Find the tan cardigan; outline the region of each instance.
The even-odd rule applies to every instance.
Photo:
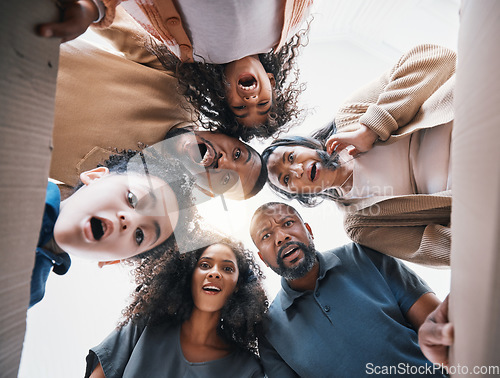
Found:
[[[156,58],[145,50],[141,41],[135,38],[140,28],[125,12],[124,18],[119,20],[105,33],[112,34],[115,44],[127,45],[128,57],[143,61],[144,64],[111,53],[79,39],[61,45],[60,59],[56,94],[53,148],[50,171],[50,177],[61,181],[71,186],[76,184],[82,171],[94,168],[111,154],[116,149],[137,149],[141,145],[151,145],[164,139],[168,131],[174,128],[192,125],[191,112],[188,105],[177,89],[177,80],[167,72],[155,68],[160,65]]]
[[[182,61],[193,62],[193,49],[192,44],[185,29],[184,29],[181,16],[175,6],[175,0],[127,0],[135,3],[135,11],[130,11],[130,15],[136,19],[149,34],[165,44],[169,49],[173,53]],[[280,39],[274,51],[278,50],[290,39],[292,31],[303,21],[308,9],[312,4],[314,0],[283,0],[284,5],[283,9],[284,21],[281,34]],[[106,10],[106,16],[96,25],[99,27],[107,27],[114,21],[116,6],[123,2],[122,0],[103,0]],[[140,16],[135,12],[141,12]],[[144,15],[147,20],[145,22]]]
[[[360,122],[368,126],[380,136],[377,144],[387,144],[395,142],[404,136],[421,129],[430,128],[452,121],[454,117],[453,95],[456,54],[452,51],[443,47],[431,45],[422,45],[414,48],[404,55],[393,68],[378,79],[355,93],[339,110],[335,119],[338,131],[354,130]],[[417,263],[436,266],[449,265],[451,238],[450,226],[451,206],[451,190],[431,195],[411,195],[377,199],[370,198],[339,205],[345,212],[344,226],[349,237],[354,241],[375,249],[383,253]]]

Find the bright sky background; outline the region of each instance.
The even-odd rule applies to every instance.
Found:
[[[289,134],[306,135],[330,121],[337,108],[350,93],[390,68],[402,53],[419,43],[437,43],[456,50],[459,19],[459,0],[315,0],[314,20],[311,26],[309,45],[304,48],[299,60],[302,81],[308,83],[300,103],[311,110],[304,124],[293,129]],[[47,284],[47,292],[44,300],[28,312],[28,324],[19,377],[37,378],[78,377],[84,375],[85,357],[89,348],[98,344],[112,331],[120,317],[132,287],[127,266],[113,266],[99,269],[96,263],[72,257],[73,265],[66,276],[51,275]],[[280,200],[267,187],[255,197],[245,202],[226,200],[228,211],[224,211],[221,200],[217,199],[202,206],[201,213],[218,228],[242,240],[248,248],[255,251],[248,234],[249,220],[255,209],[264,202]],[[342,217],[333,203],[327,201],[314,209],[305,209],[296,203],[292,203],[311,226],[314,233],[316,246],[319,251],[331,249],[349,242],[342,228]],[[411,265],[428,283],[442,300],[449,291],[450,271]],[[271,299],[279,288],[279,279],[272,271],[266,270],[266,286]],[[251,142],[260,152],[268,143]]]

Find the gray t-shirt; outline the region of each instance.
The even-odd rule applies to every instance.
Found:
[[[230,378],[237,377],[264,377],[261,365],[257,357],[249,352],[240,350],[236,350],[226,357],[216,360],[198,363],[192,363],[186,360],[182,352],[180,341],[180,326],[172,327],[163,326],[145,327],[130,323],[124,327],[111,333],[101,344],[91,349],[87,358],[86,376],[88,378],[99,362],[107,378],[167,377],[171,378],[178,377],[226,377]]]

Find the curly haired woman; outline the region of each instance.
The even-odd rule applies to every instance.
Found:
[[[254,136],[270,137],[299,115],[297,96],[304,89],[297,81],[297,70],[294,63],[299,47],[304,44],[305,32],[297,32],[308,14],[313,0],[231,1],[220,0],[208,2],[196,0],[175,1],[171,0],[139,0],[122,2],[118,0],[81,0],[63,3],[63,21],[41,25],[38,30],[41,35],[63,37],[63,41],[74,38],[84,31],[94,21],[99,28],[109,26],[114,20],[117,5],[121,3],[122,7],[139,23],[159,47],[153,49],[168,70],[175,72],[184,95],[194,107],[200,122],[205,128],[219,130],[229,135],[248,140]]]
[[[162,376],[245,377],[260,377],[264,376],[256,354],[257,337],[264,312],[267,307],[267,299],[261,283],[262,274],[250,251],[243,249],[241,245],[229,239],[211,237],[206,241],[209,246],[183,254],[176,252],[166,254],[160,259],[146,259],[135,270],[137,286],[132,302],[125,311],[125,321],[97,347],[92,348],[87,358],[86,377],[120,377],[157,376],[160,371]]]

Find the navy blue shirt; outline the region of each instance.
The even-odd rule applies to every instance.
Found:
[[[47,188],[45,209],[37,246],[36,251],[35,263],[32,274],[31,283],[30,301],[29,308],[42,300],[45,293],[45,287],[48,276],[52,269],[57,275],[62,275],[66,273],[71,265],[71,261],[69,255],[64,252],[60,254],[55,254],[43,248],[42,247],[50,241],[53,236],[53,232],[56,221],[59,214],[60,200],[60,192],[56,184],[49,182]]]
[[[298,292],[290,288],[286,281],[282,278],[282,288],[271,305],[265,325],[265,336],[259,343],[261,360],[268,377],[360,377],[385,372],[385,376],[443,376],[423,355],[418,345],[417,334],[404,316],[411,306],[424,294],[432,291],[417,275],[397,260],[356,244],[350,244],[318,255],[320,271],[314,291]]]

